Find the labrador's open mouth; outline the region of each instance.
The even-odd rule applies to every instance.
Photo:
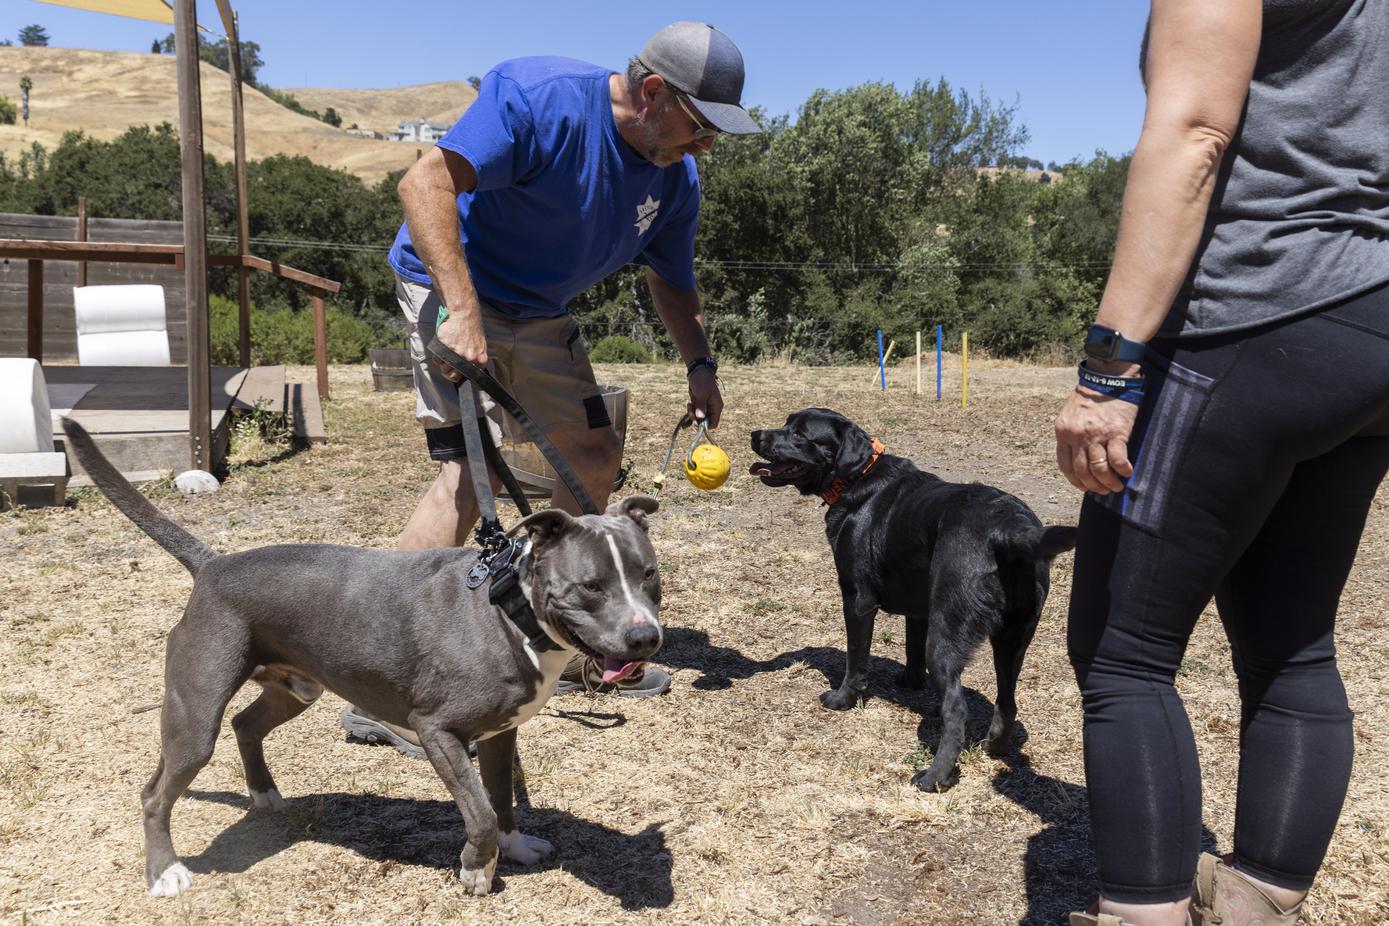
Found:
[[[777,463],[773,462],[756,461],[749,468],[749,474],[761,478],[765,484],[769,480],[787,481],[797,478],[809,469],[805,464],[790,462]]]
[[[614,683],[626,678],[646,663],[644,659],[626,661],[603,654],[586,643],[572,627],[560,618],[553,624],[560,632],[577,650],[598,663],[602,670],[602,682],[606,684]]]

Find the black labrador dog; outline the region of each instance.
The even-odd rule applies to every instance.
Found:
[[[1075,527],[1045,527],[1023,501],[993,486],[948,482],[921,470],[908,459],[884,453],[882,445],[847,418],[826,408],[809,408],[790,414],[784,428],[752,431],[751,448],[766,461],[753,464],[749,470],[768,486],[793,486],[804,495],[819,495],[827,502],[826,528],[838,575],[847,632],[847,669],[841,685],[819,696],[826,708],[848,710],[864,695],[874,619],[879,610],[906,615],[906,666],[897,683],[912,688],[923,688],[927,671],[941,703],[943,733],[932,764],[911,779],[922,791],[946,790],[958,781],[957,758],[964,744],[967,714],[960,673],[986,637],[992,642],[998,692],[986,748],[992,756],[1007,755],[1016,716],[1015,687],[1048,592],[1050,560],[1075,545]]]

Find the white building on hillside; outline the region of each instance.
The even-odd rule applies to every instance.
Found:
[[[399,122],[397,129],[391,136],[391,140],[407,142],[425,142],[432,143],[442,137],[451,126],[431,123],[425,118],[419,119]]]

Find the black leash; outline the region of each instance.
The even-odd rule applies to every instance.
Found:
[[[476,589],[489,579],[488,601],[500,607],[525,635],[535,653],[562,649],[541,627],[522,589],[516,568],[523,548],[521,540],[508,538],[500,523],[488,473],[489,464],[496,473],[524,517],[532,512],[511,470],[499,453],[481,413],[476,390],[484,390],[523,427],[562,478],[586,513],[598,513],[571,468],[510,394],[490,374],[448,349],[434,338],[427,349],[465,377],[458,389],[467,462],[480,515],[476,536],[482,552],[464,581],[467,588]]]
[[[598,510],[577,476],[564,458],[513,397],[491,374],[462,357],[444,345],[435,336],[426,348],[442,361],[462,375],[479,389],[490,397],[517,421],[573,495],[584,514],[599,514]]]

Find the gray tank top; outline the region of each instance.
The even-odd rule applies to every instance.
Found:
[[[1239,133],[1224,160],[1193,269],[1161,331],[1166,335],[1193,336],[1244,329],[1326,306],[1389,281],[1389,0],[1265,0],[1262,41]]]

